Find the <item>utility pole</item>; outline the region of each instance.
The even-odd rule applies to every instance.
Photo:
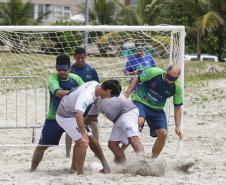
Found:
[[[89,15],[89,13],[88,0],[85,0],[85,25],[88,25]],[[87,50],[88,42],[88,31],[85,31],[84,34],[84,44],[83,42],[85,50]]]

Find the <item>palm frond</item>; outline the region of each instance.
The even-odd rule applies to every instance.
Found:
[[[198,20],[196,22],[196,26],[197,30],[201,33],[202,36],[205,32],[211,32],[219,28],[219,27],[224,25],[225,23],[224,19],[216,12],[215,11],[211,11],[202,16],[198,18]]]

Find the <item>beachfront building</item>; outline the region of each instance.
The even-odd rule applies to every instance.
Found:
[[[31,16],[35,19],[36,19],[42,15],[43,13],[50,12],[45,16],[43,18],[43,24],[50,24],[55,21],[61,19],[68,19],[72,16],[83,13],[81,8],[85,6],[85,0],[30,0],[30,2],[34,5],[33,8],[32,14]],[[91,10],[93,8],[95,4],[95,0],[88,0],[88,5]],[[10,0],[2,0],[1,3],[7,2]],[[22,2],[26,2],[29,0],[22,0]]]

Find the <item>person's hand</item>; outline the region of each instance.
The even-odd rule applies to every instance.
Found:
[[[176,126],[175,130],[175,134],[176,133],[180,140],[182,140],[182,136],[183,138],[182,133],[180,129],[181,128],[177,128]]]
[[[135,75],[140,75],[142,72],[142,70],[136,70],[135,73]]]
[[[83,146],[88,147],[89,139],[88,140],[88,136],[89,135],[85,134],[81,136],[81,145],[85,145]]]

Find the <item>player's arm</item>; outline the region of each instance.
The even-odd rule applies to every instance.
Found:
[[[67,90],[58,89],[57,91],[56,89],[55,96],[61,99],[62,97],[69,93],[69,91]]]
[[[51,92],[57,97],[61,99],[61,98],[69,92],[70,91],[61,89],[60,85],[59,87],[59,83],[58,79],[57,74],[52,74],[54,75],[50,75],[48,81],[48,87],[50,91]]]
[[[175,131],[179,138],[182,139],[182,132],[180,128],[181,123],[182,109],[183,101],[182,90],[180,86],[180,82],[178,80],[176,83],[176,87],[175,94],[173,98],[174,106],[174,111],[175,127]]]
[[[97,117],[99,116],[100,112],[100,106],[98,106],[99,103],[97,99],[97,102],[93,104],[92,105],[92,106],[87,115],[85,118],[85,124],[88,124],[92,122],[96,122],[98,121]]]
[[[71,73],[69,73],[69,76],[75,80],[77,82],[78,86],[82,85],[84,82],[81,77],[75,74]]]
[[[83,113],[81,112],[76,112],[75,118],[76,118],[77,125],[81,135],[81,141],[82,145],[88,146],[88,142],[89,142],[88,136],[85,130],[84,122]]]
[[[127,97],[128,98],[135,88],[139,81],[138,77],[134,78],[128,87],[125,93],[125,97]]]
[[[132,72],[124,70],[124,74],[127,75],[132,75],[130,76],[135,75],[139,74],[139,72],[137,71],[132,71]]]
[[[182,111],[181,106],[174,106],[174,112],[175,126],[175,131],[179,138],[182,139],[182,132],[180,128],[181,123],[181,119]]]
[[[81,142],[86,146],[88,146],[88,142],[89,142],[88,136],[86,132],[84,123],[84,119],[83,115],[89,104],[93,103],[93,98],[92,96],[88,94],[83,93],[78,96],[77,101],[75,105],[76,116],[75,114],[75,116],[79,131],[80,131],[81,137]]]

